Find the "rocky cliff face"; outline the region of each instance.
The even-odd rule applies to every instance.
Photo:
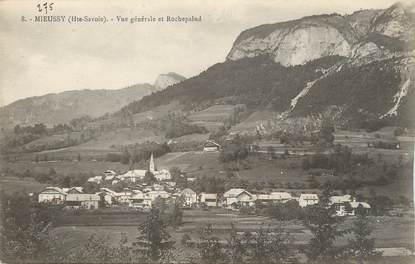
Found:
[[[299,65],[322,57],[336,55],[351,58],[372,55],[382,49],[382,53],[394,52],[413,49],[414,38],[415,18],[412,7],[401,4],[396,4],[385,10],[366,10],[356,12],[350,15],[342,16],[337,14],[313,16],[292,21],[260,26],[244,31],[239,35],[226,59],[229,60],[237,60],[248,57],[253,57],[261,55],[270,55],[276,63],[280,63],[284,66]]]
[[[186,78],[176,73],[172,72],[165,74],[160,74],[157,78],[154,84],[154,87],[158,90],[162,90],[170,86],[180,82],[186,79]]]

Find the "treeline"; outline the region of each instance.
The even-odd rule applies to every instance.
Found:
[[[225,98],[229,98],[228,104],[244,104],[250,109],[257,109],[267,105],[271,104],[274,109],[283,111],[288,108],[290,100],[296,96],[305,86],[308,81],[318,78],[322,74],[315,69],[322,67],[325,68],[329,67],[341,59],[337,56],[327,57],[312,61],[304,65],[289,67],[285,67],[275,63],[272,59],[267,56],[259,56],[252,58],[248,58],[216,64],[211,67],[197,76],[184,81],[166,89],[144,97],[142,100],[131,103],[122,109],[121,112],[138,113],[163,104],[168,104],[173,100],[177,100],[188,109],[195,109],[202,105],[207,106],[205,102],[212,102],[217,99]]]

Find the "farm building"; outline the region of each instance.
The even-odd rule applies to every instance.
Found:
[[[72,208],[76,209],[80,208],[91,209],[95,209],[99,208],[99,203],[101,199],[99,195],[95,194],[67,194],[65,202],[65,206],[68,208]]]
[[[319,202],[319,198],[318,198],[317,194],[301,194],[298,200],[299,204],[301,207],[305,207],[310,205],[314,205],[318,203]]]
[[[207,140],[204,145],[203,150],[205,152],[212,152],[219,151],[221,146],[215,142],[210,140]]]
[[[146,193],[134,193],[129,199],[130,203],[129,204],[130,207],[139,208],[151,208],[152,206],[152,198]]]
[[[244,206],[250,206],[254,205],[254,203],[257,197],[254,195],[243,189],[237,188],[233,188],[235,189],[231,189],[224,193],[223,197],[224,197],[226,206],[231,206],[235,204],[238,204]]]
[[[357,210],[363,210],[361,211],[367,214],[371,207],[368,203],[364,202],[357,202],[355,198],[354,198],[350,195],[344,195],[342,196],[332,196],[329,198],[330,206],[333,206],[335,210],[335,214],[338,216],[345,216],[349,215],[351,216],[355,215]]]
[[[38,198],[38,202],[41,203],[46,203],[61,204],[65,201],[67,194],[65,191],[58,187],[47,187],[39,193]]]
[[[211,207],[217,207],[218,205],[218,195],[215,193],[200,193],[198,196],[198,202],[201,203],[206,204],[206,206]]]
[[[256,195],[256,199],[257,201],[265,204],[270,203],[284,203],[290,200],[294,199],[291,195],[290,193],[284,192],[273,192],[269,193],[263,194],[258,194]]]

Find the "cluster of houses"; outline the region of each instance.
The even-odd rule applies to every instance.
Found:
[[[174,199],[181,198],[182,206],[187,208],[200,207],[219,207],[236,210],[242,207],[252,207],[258,204],[284,203],[293,200],[297,201],[300,207],[305,207],[319,203],[319,198],[317,194],[301,194],[298,196],[293,196],[287,192],[275,192],[254,194],[241,188],[233,188],[222,194],[212,193],[197,193],[189,188],[174,191],[166,190],[163,185],[156,184],[141,189],[125,190],[121,192],[116,192],[108,188],[101,188],[100,191],[94,194],[84,194],[81,187],[64,188],[52,187],[45,188],[38,196],[38,202],[43,203],[63,204],[68,208],[75,208],[96,209],[102,207],[109,207],[120,206],[144,209],[150,209],[157,198],[168,199]],[[355,215],[357,209],[370,210],[370,204],[363,202],[357,202],[351,195],[330,196],[330,205],[334,206],[337,216]]]
[[[120,192],[116,192],[110,188],[104,187],[100,188],[99,192],[93,194],[85,193],[82,187],[63,188],[55,187],[47,187],[38,194],[38,201],[41,203],[62,204],[67,208],[76,208],[95,209],[103,207],[110,207],[119,206],[144,209],[150,209],[157,198],[166,199],[174,199],[181,198],[182,206],[190,208],[195,207],[220,207],[237,210],[243,207],[250,207],[260,204],[285,203],[293,200],[297,201],[300,207],[305,207],[319,203],[319,198],[317,194],[305,193],[295,196],[287,192],[252,193],[242,188],[233,188],[222,194],[201,192],[197,193],[190,188],[180,189],[176,188],[175,182],[171,181],[171,176],[169,171],[165,169],[160,170],[156,170],[153,157],[151,153],[149,170],[133,170],[129,171],[124,174],[118,175],[113,171],[109,170],[105,171],[102,175],[89,178],[87,182],[94,182],[100,184],[104,182],[114,184],[120,181],[128,181],[134,183],[134,188],[126,188]],[[364,202],[357,202],[351,195],[331,196],[329,204],[334,207],[338,216],[354,215],[357,209],[370,210],[370,205]],[[158,182],[151,185],[140,184],[136,181],[142,180],[148,171],[154,175]],[[205,151],[214,151],[220,146],[213,142],[207,142]]]
[[[105,182],[114,185],[121,181],[125,181],[134,183],[143,179],[147,172],[151,172],[158,181],[167,181],[171,179],[170,171],[166,169],[156,170],[154,161],[153,154],[151,154],[149,168],[148,170],[137,169],[128,171],[123,174],[117,175],[117,173],[111,170],[106,171],[101,175],[96,176],[88,178],[88,182],[100,184]]]

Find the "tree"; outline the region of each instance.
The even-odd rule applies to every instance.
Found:
[[[225,263],[226,257],[223,251],[222,246],[219,241],[219,238],[213,235],[213,229],[211,224],[207,224],[206,226],[202,228],[200,235],[199,251],[200,257],[200,263],[210,264],[221,263]]]
[[[356,259],[359,263],[363,263],[368,258],[379,255],[379,253],[375,251],[375,242],[374,238],[370,238],[373,231],[373,229],[370,225],[368,218],[364,215],[358,215],[356,220],[354,222],[352,227],[350,231],[353,235],[355,239],[349,239],[349,243],[347,247],[348,248],[348,252],[351,257]]]
[[[146,171],[145,175],[143,179],[144,182],[151,185],[152,184],[156,182],[157,182],[157,180],[154,175],[151,171]]]
[[[334,245],[335,240],[339,237],[343,236],[345,232],[338,229],[338,225],[341,223],[342,219],[335,216],[334,208],[329,205],[329,198],[333,192],[329,181],[325,184],[320,201],[317,205],[310,206],[306,208],[304,225],[309,228],[313,236],[310,241],[305,250],[305,253],[311,262],[320,263],[333,263],[338,256],[338,250]]]
[[[265,229],[261,227],[260,229],[254,232],[244,232],[244,237],[245,241],[246,239],[247,249],[246,253],[248,257],[248,263],[269,264],[276,263],[284,263],[289,262],[293,259],[290,258],[289,250],[287,242],[288,238],[280,233],[275,233],[275,230]]]
[[[231,223],[231,227],[230,236],[228,240],[227,238],[227,252],[226,252],[230,259],[229,259],[231,264],[240,264],[244,262],[244,258],[246,251],[246,247],[244,244],[242,239],[238,236],[237,231],[233,223]]]
[[[173,226],[174,227],[176,227],[182,224],[183,213],[182,208],[182,207],[184,203],[184,197],[182,196],[179,197],[175,199],[172,199],[169,204],[169,224]]]
[[[135,251],[143,255],[147,262],[152,261],[157,262],[157,261],[169,259],[171,256],[171,251],[174,247],[174,242],[170,239],[171,237],[167,229],[167,224],[162,220],[159,209],[153,208],[148,216],[144,222],[139,227],[139,236],[137,237],[137,241],[132,244],[135,246]]]
[[[371,205],[373,214],[378,216],[383,215],[385,215],[392,207],[392,201],[389,197],[380,195],[378,196],[377,196],[370,198],[369,202]]]
[[[0,253],[2,261],[13,263],[18,262],[25,262],[29,259],[38,262],[43,262],[44,258],[48,251],[46,241],[43,237],[43,230],[51,220],[50,211],[43,205],[39,204],[34,201],[26,194],[17,192],[11,195],[0,193],[1,210],[0,217],[1,226],[0,227]]]
[[[334,131],[334,127],[332,123],[331,125],[331,122],[327,120],[324,120],[320,129],[319,134],[319,140],[321,145],[332,146],[334,139],[333,133]]]
[[[319,205],[309,206],[306,211],[304,224],[311,232],[313,236],[310,241],[305,250],[305,253],[311,262],[320,263],[333,263],[337,256],[337,250],[334,244],[335,240],[344,233],[338,230],[338,225],[340,222],[339,218],[335,217],[333,210],[319,204]]]

